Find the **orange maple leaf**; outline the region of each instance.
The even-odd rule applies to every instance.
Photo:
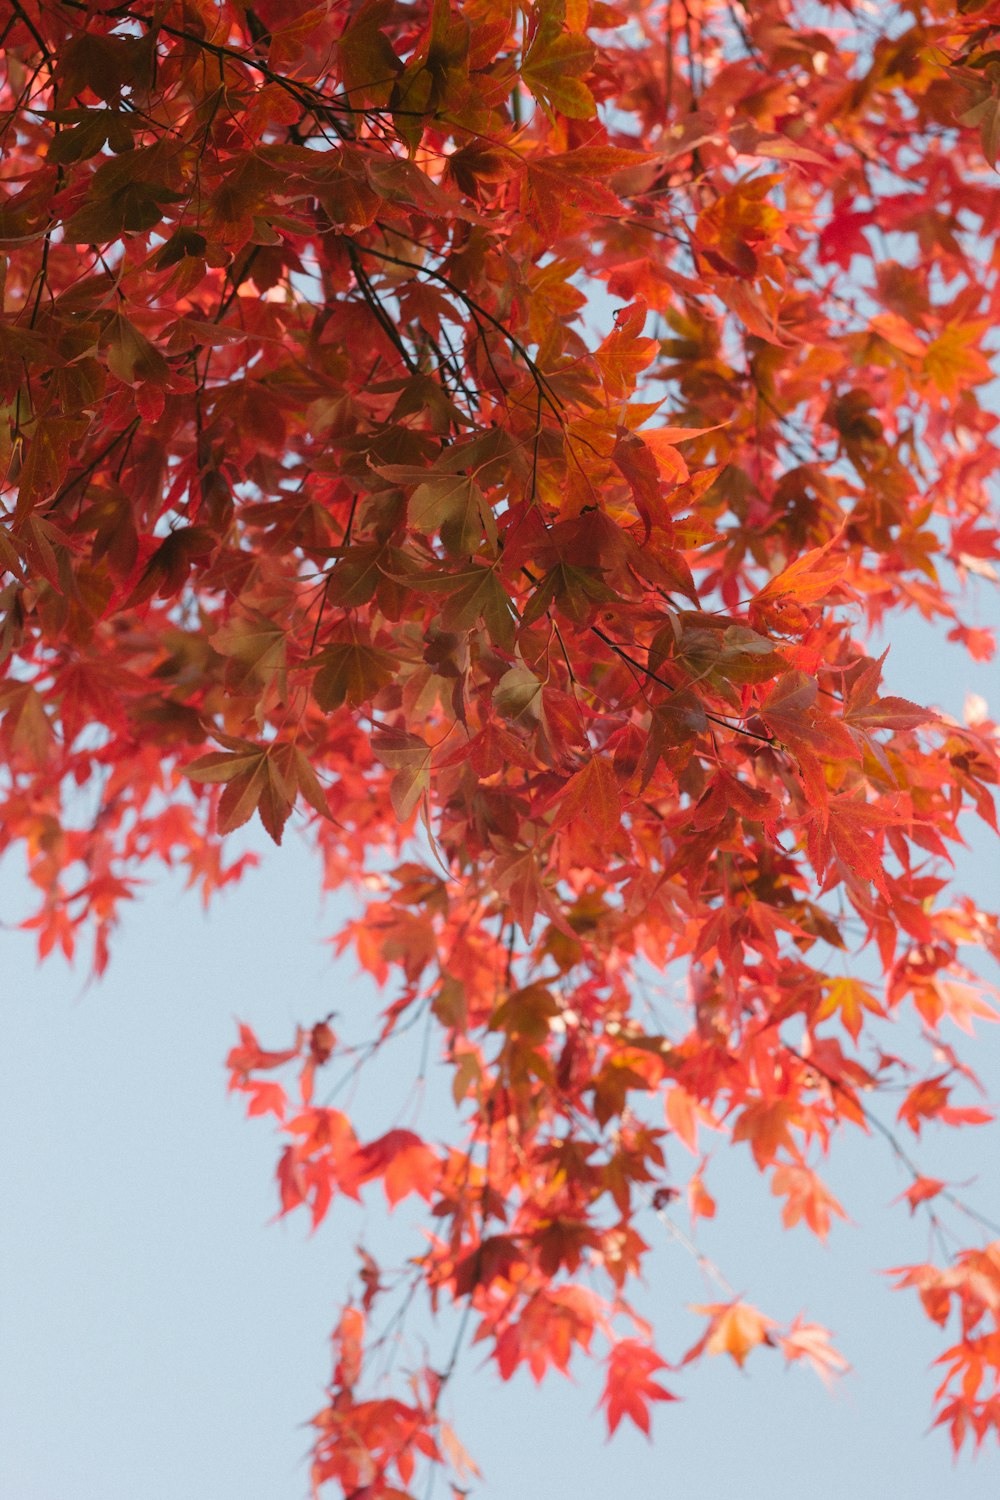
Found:
[[[682,1362],[686,1364],[704,1353],[712,1355],[727,1353],[741,1369],[752,1349],[762,1344],[773,1346],[776,1341],[770,1332],[776,1323],[751,1306],[737,1298],[728,1303],[692,1306],[692,1311],[710,1317],[709,1326],[700,1340],[687,1351]]]

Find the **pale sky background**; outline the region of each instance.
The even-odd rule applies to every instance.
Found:
[[[272,1047],[285,1046],[296,1024],[336,1008],[341,1032],[369,1036],[378,1002],[370,986],[324,944],[346,911],[342,900],[321,904],[314,860],[293,835],[279,851],[254,834],[264,864],[203,914],[195,896],[169,880],[156,880],[126,918],[105,981],[89,988],[59,960],[36,966],[32,933],[4,931],[4,993],[0,1016],[0,1300],[0,1495],[9,1500],[301,1500],[307,1491],[308,1419],[321,1405],[329,1367],[328,1335],[353,1269],[352,1247],[359,1238],[401,1260],[420,1247],[406,1203],[388,1221],[378,1189],[360,1214],[338,1205],[314,1238],[303,1215],[273,1223],[278,1138],[270,1122],[244,1120],[241,1100],[226,1095],[223,1063],[240,1016]],[[854,1220],[835,1224],[826,1248],[804,1230],[783,1231],[775,1201],[742,1147],[720,1149],[708,1174],[720,1215],[700,1232],[702,1245],[746,1299],[783,1321],[801,1311],[831,1329],[854,1370],[830,1395],[811,1373],[761,1349],[740,1374],[728,1359],[707,1360],[665,1380],[686,1399],[655,1410],[652,1445],[626,1426],[607,1443],[595,1369],[578,1361],[576,1385],[554,1374],[538,1391],[526,1375],[504,1386],[476,1349],[465,1353],[444,1407],[483,1470],[482,1500],[600,1500],[617,1494],[707,1500],[729,1491],[776,1500],[880,1500],[887,1492],[904,1500],[983,1500],[999,1493],[1000,1458],[993,1447],[954,1466],[944,1434],[927,1435],[935,1374],[927,1366],[947,1345],[910,1293],[892,1293],[877,1269],[928,1258],[926,1221],[888,1203],[907,1185],[883,1143],[854,1135],[835,1146],[828,1179]],[[975,665],[910,621],[889,656],[887,689],[959,712],[967,689],[1000,701],[998,667]],[[720,1298],[651,1214],[640,1228],[654,1247],[642,1300],[666,1357],[677,1359],[703,1328],[683,1307]],[[397,1044],[379,1077],[351,1102],[369,1135],[403,1122],[433,1134],[448,1076],[432,1059],[423,1109],[412,1095],[420,1031]],[[979,1176],[966,1196],[985,1213],[1000,1219],[1000,1129],[931,1129],[914,1149],[926,1171],[956,1179]],[[996,900],[997,851],[969,820],[976,847],[962,874],[987,904]],[[28,891],[12,859],[0,871],[0,920],[11,925],[27,911]],[[970,1056],[1000,1098],[1000,1027],[983,1027]],[[443,1365],[456,1325],[450,1317],[432,1336],[433,1359]]]

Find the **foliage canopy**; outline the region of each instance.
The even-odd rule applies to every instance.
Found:
[[[1000,453],[983,395],[1000,307],[1000,199],[991,162],[1000,141],[1000,5],[689,0],[362,0],[6,0],[3,34],[0,371],[2,843],[27,849],[41,954],[92,933],[96,970],[139,870],[182,863],[206,898],[246,866],[223,855],[224,838],[256,815],[276,842],[294,813],[321,850],[327,883],[367,889],[365,915],[341,936],[390,995],[377,1044],[428,1015],[450,1066],[463,1137],[435,1143],[394,1125],[367,1142],[314,1085],[356,1067],[326,1020],[307,1017],[286,1051],[266,1051],[246,1025],[229,1059],[232,1087],[281,1128],[280,1206],[322,1220],[337,1195],[422,1196],[434,1231],[409,1273],[434,1306],[454,1302],[505,1378],[525,1364],[537,1378],[588,1350],[606,1360],[606,1421],[640,1426],[677,1384],[627,1300],[648,1249],[640,1223],[683,1191],[693,1220],[713,1214],[698,1127],[745,1142],[794,1223],[825,1236],[837,1205],[816,1170],[833,1132],[881,1123],[879,1093],[902,1094],[895,1129],[980,1124],[969,1070],[938,1028],[991,1013],[969,961],[1000,950],[998,919],[948,884],[949,851],[967,809],[996,829],[997,738],[983,705],[956,723],[894,695],[867,635],[914,610],[980,660],[994,641],[962,613],[969,575],[995,580],[1000,534],[988,510]],[[386,1305],[380,1268],[363,1254],[360,1292],[340,1318],[328,1405],[315,1419],[314,1485],[376,1500],[412,1494],[420,1466],[463,1463],[438,1407],[455,1360],[392,1391],[367,1384],[368,1324]],[[936,1413],[956,1445],[1000,1431],[1000,1241],[898,1272],[941,1325],[958,1315]],[[844,1363],[815,1324],[781,1325],[737,1298],[705,1307],[706,1333],[685,1358],[769,1347],[833,1372]],[[901,1013],[916,1015],[933,1059],[895,1057],[880,1042]],[[913,1166],[908,1206],[939,1222],[953,1191]],[[681,1173],[674,1141],[694,1151],[694,1173]]]

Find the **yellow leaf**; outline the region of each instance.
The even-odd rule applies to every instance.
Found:
[[[692,1311],[709,1316],[711,1321],[705,1336],[685,1356],[684,1363],[705,1352],[712,1355],[727,1353],[742,1368],[748,1353],[755,1347],[763,1343],[774,1343],[769,1331],[775,1323],[749,1304],[734,1299],[732,1303],[695,1306]]]
[[[942,395],[954,397],[967,387],[985,383],[994,377],[988,360],[978,347],[978,340],[988,327],[983,321],[970,324],[950,326],[929,345],[924,356],[924,372]]]
[[[826,982],[827,993],[816,1015],[816,1021],[828,1018],[839,1009],[842,1022],[852,1038],[856,1041],[862,1026],[863,1010],[883,1017],[885,1013],[880,1003],[863,984],[849,977],[843,977]]]

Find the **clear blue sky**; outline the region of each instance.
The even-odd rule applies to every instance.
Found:
[[[36,967],[31,934],[4,933],[5,993],[0,1018],[2,1357],[0,1364],[0,1495],[11,1500],[301,1500],[307,1489],[308,1418],[320,1405],[329,1367],[328,1334],[353,1266],[352,1247],[360,1236],[398,1260],[419,1246],[404,1204],[388,1222],[379,1195],[361,1213],[338,1207],[314,1238],[299,1216],[274,1224],[276,1138],[268,1123],[243,1121],[240,1101],[225,1096],[223,1063],[239,1015],[273,1046],[331,1008],[344,1014],[355,1036],[370,1031],[377,997],[322,941],[337,929],[343,904],[320,905],[316,868],[293,837],[204,917],[195,898],[167,880],[148,888],[119,936],[106,981],[83,992],[81,978],[57,962]],[[804,1231],[782,1231],[776,1204],[742,1148],[720,1150],[709,1176],[721,1207],[702,1244],[746,1298],[781,1319],[802,1310],[831,1329],[855,1369],[830,1396],[810,1373],[759,1350],[741,1375],[728,1360],[710,1360],[669,1381],[686,1399],[656,1411],[653,1445],[629,1430],[606,1443],[594,1372],[579,1366],[577,1385],[553,1376],[538,1392],[526,1377],[504,1387],[475,1349],[465,1355],[449,1398],[450,1415],[483,1469],[482,1500],[599,1500],[619,1494],[709,1500],[729,1491],[769,1500],[984,1499],[1000,1489],[1000,1458],[993,1449],[953,1467],[944,1435],[925,1436],[935,1378],[927,1367],[944,1343],[909,1293],[891,1293],[876,1268],[927,1258],[926,1228],[888,1203],[906,1184],[881,1144],[852,1139],[835,1148],[829,1178],[855,1222],[835,1225],[827,1248]],[[1000,704],[1000,671],[968,663],[910,624],[888,660],[889,689],[957,710],[968,688]],[[684,1304],[718,1299],[687,1255],[651,1219],[645,1230],[655,1247],[642,1300],[664,1350],[676,1358],[701,1329]],[[1000,1218],[1000,1130],[933,1132],[918,1149],[929,1172],[980,1179],[968,1198]],[[409,1091],[416,1058],[401,1042],[398,1057],[353,1103],[371,1133],[415,1120],[432,1134],[442,1070],[431,1067],[422,1114]],[[996,899],[997,851],[981,838],[963,873],[988,904]],[[982,1029],[974,1061],[1000,1098],[1000,1027]],[[28,893],[12,860],[4,867],[0,919],[13,923],[27,909]],[[444,1325],[431,1347],[448,1350],[454,1325]]]

